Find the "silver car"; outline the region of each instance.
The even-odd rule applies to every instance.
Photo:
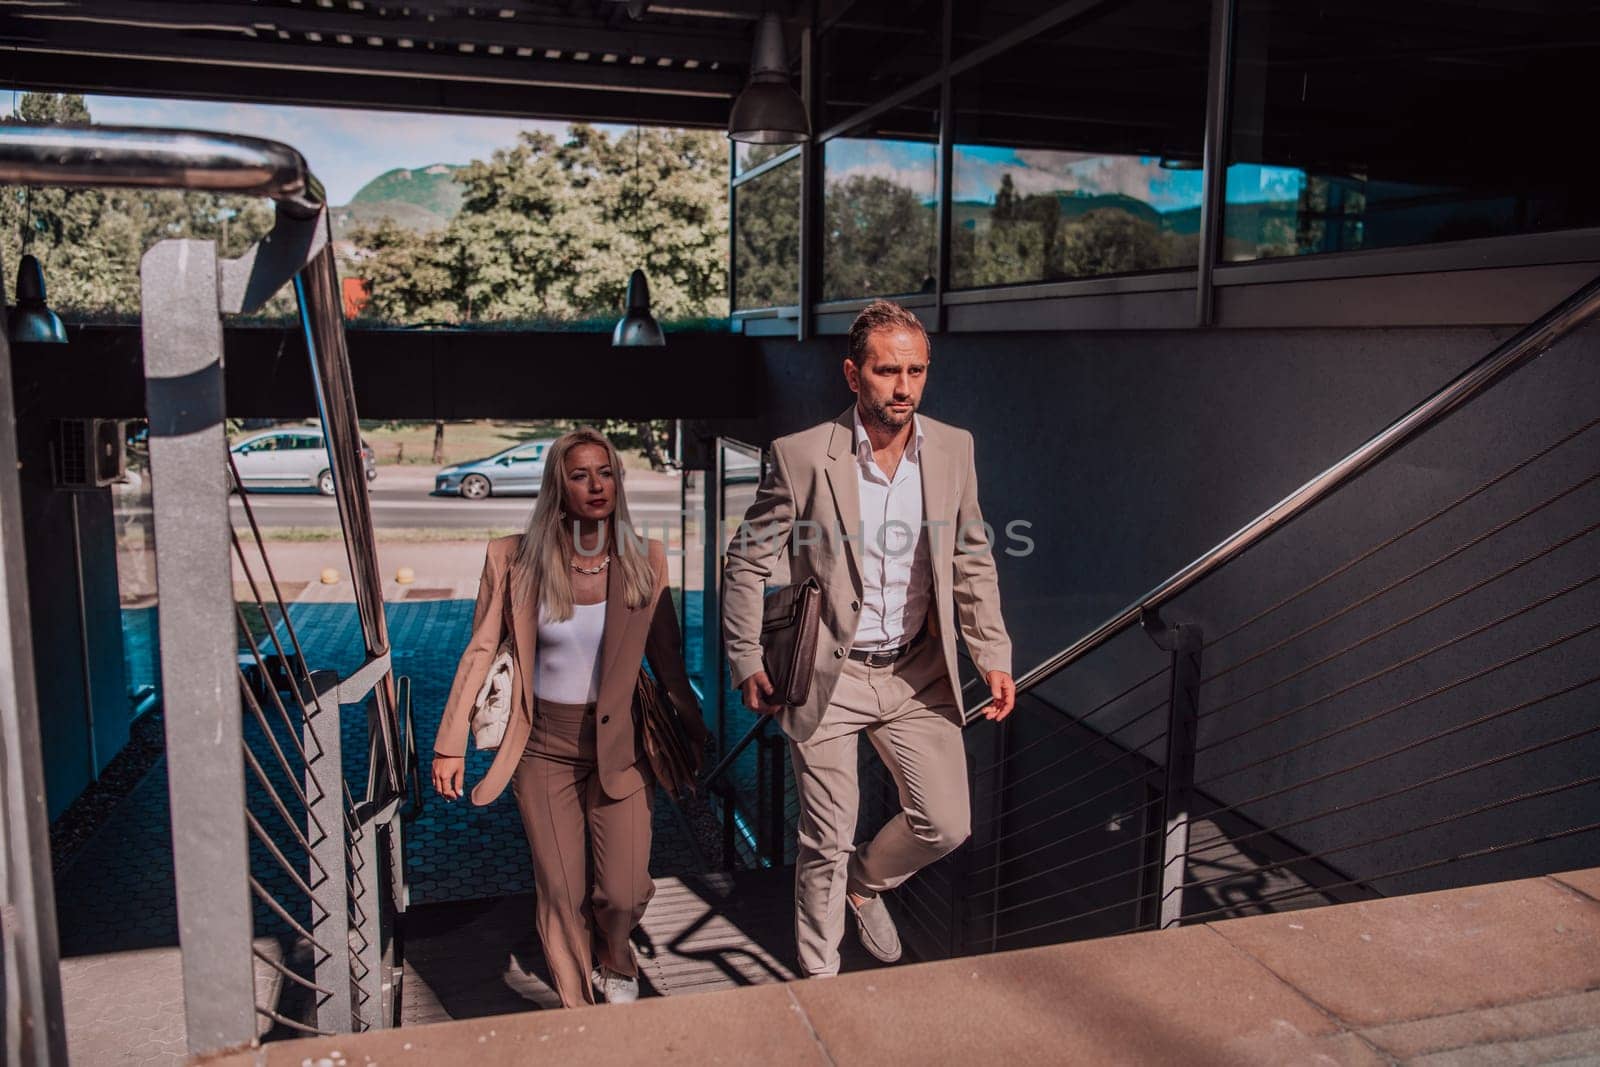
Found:
[[[537,495],[544,473],[546,452],[553,439],[521,442],[491,456],[443,468],[436,475],[435,494],[459,495],[465,499],[478,500],[494,495]]]
[[[317,427],[268,430],[248,436],[229,447],[244,490],[269,489],[314,488],[326,497],[334,494],[333,476],[322,431]],[[370,483],[376,476],[374,451],[363,439],[361,446],[366,477]]]

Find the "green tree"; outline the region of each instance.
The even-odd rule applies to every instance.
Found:
[[[223,257],[237,256],[272,228],[274,213],[268,201],[251,198],[175,190],[99,188],[10,187],[0,190],[0,254],[11,279],[22,254],[34,254],[44,268],[51,305],[70,316],[135,317],[140,305],[139,263],[143,253],[160,240],[178,237],[217,240]],[[29,93],[19,99],[17,120],[30,124],[91,122],[91,116],[81,95]],[[288,310],[293,304],[281,293],[274,310]]]
[[[637,266],[649,274],[654,312],[663,319],[726,315],[726,161],[715,134],[701,131],[639,130],[614,139],[591,126],[571,126],[563,140],[538,132],[522,132],[517,143],[455,173],[465,187],[461,209],[442,233],[407,236],[391,224],[360,229],[350,236],[362,255],[352,266],[373,283],[372,313],[394,321],[442,320],[452,322],[612,318],[622,309],[628,277]]]
[[[740,309],[795,305],[798,301],[799,261],[800,164],[796,159],[735,188],[734,256],[736,267],[735,301]]]
[[[911,189],[878,175],[856,175],[827,185],[824,206],[826,229],[824,240],[823,299],[833,299],[918,292],[926,287],[935,270],[934,213]]]

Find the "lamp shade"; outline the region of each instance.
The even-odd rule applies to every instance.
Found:
[[[804,103],[790,85],[782,24],[774,13],[766,13],[757,26],[750,82],[735,101],[729,119],[728,136],[735,141],[764,144],[790,144],[804,141],[810,134],[810,126]]]
[[[8,335],[13,342],[49,343],[67,343],[67,336],[61,320],[47,305],[45,284],[41,265],[33,255],[24,255],[20,261],[16,289],[16,305],[11,310],[8,322]]]
[[[664,334],[651,313],[648,283],[643,270],[635,269],[630,276],[627,292],[627,311],[613,329],[613,347],[656,347],[665,345]]]

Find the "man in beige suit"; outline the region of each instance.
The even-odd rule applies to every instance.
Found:
[[[772,465],[729,548],[724,571],[724,634],[734,683],[752,711],[775,715],[789,739],[801,807],[796,877],[798,957],[807,977],[837,974],[846,907],[855,915],[863,946],[886,963],[900,958],[899,936],[880,896],[959,845],[971,830],[955,640],[956,621],[993,698],[985,715],[1002,720],[1015,704],[1010,642],[1001,615],[992,538],[979,507],[971,433],[917,414],[929,366],[928,336],[915,316],[892,302],[876,301],[852,325],[843,372],[857,402],[837,418],[771,443]],[[815,577],[824,591],[813,682],[805,705],[775,706],[759,643],[764,588],[787,545],[791,581]],[[858,804],[857,735],[864,730],[896,781],[902,809],[868,844],[853,845]]]

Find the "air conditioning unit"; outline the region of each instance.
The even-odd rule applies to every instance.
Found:
[[[106,486],[122,478],[126,471],[125,424],[122,420],[91,418],[60,419],[55,451],[55,485],[57,489],[88,490]]]

